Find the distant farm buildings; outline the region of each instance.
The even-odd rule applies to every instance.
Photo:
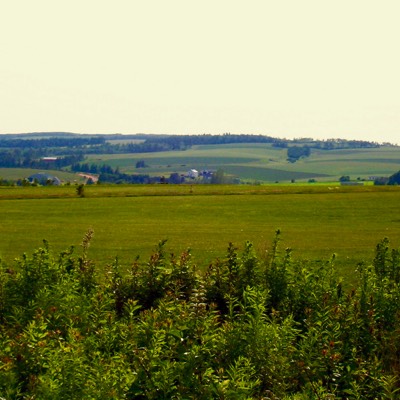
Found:
[[[42,157],[41,160],[47,162],[52,162],[57,161],[58,157]]]
[[[195,169],[190,169],[184,176],[184,178],[195,179],[200,179],[203,183],[207,183],[210,182],[214,174],[214,171],[207,170],[203,170],[199,171]]]
[[[195,179],[199,177],[199,172],[195,169],[190,169],[187,173],[187,177],[190,178]]]
[[[61,185],[61,180],[57,177],[49,174],[43,173],[37,173],[28,177],[29,182],[32,184],[36,183],[40,185]]]

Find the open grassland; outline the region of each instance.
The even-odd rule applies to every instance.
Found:
[[[367,180],[370,176],[387,176],[397,172],[400,168],[400,148],[396,147],[384,147],[380,148],[364,149],[324,150],[313,150],[312,154],[309,158],[305,158],[287,167],[295,171],[299,170],[310,173],[317,169],[321,174],[333,174],[337,176],[347,175],[351,175],[353,179],[360,177]]]
[[[48,239],[54,251],[60,251],[72,245],[79,245],[87,229],[92,228],[95,234],[90,250],[90,255],[100,266],[104,266],[118,255],[122,264],[127,265],[138,256],[146,259],[160,240],[168,238],[168,248],[177,253],[190,248],[197,264],[202,268],[217,257],[224,257],[228,243],[232,242],[241,249],[245,240],[251,240],[261,254],[269,249],[276,229],[281,229],[284,242],[281,247],[292,247],[295,258],[328,260],[333,253],[337,253],[337,264],[343,273],[352,278],[357,264],[364,260],[368,262],[372,259],[374,246],[384,237],[388,237],[397,249],[400,244],[400,191],[398,187],[341,187],[301,185],[238,186],[175,185],[108,186],[97,185],[85,188],[85,198],[78,198],[74,187],[0,188],[0,201],[2,217],[0,224],[0,256],[9,263],[24,251],[33,250],[41,245],[43,239]]]
[[[77,174],[65,171],[55,170],[32,169],[26,168],[0,168],[0,178],[8,180],[16,181],[19,179],[23,180],[34,174],[42,172],[58,177],[61,181],[68,182],[83,182],[84,180]]]
[[[173,172],[184,173],[193,168],[200,170],[214,170],[221,168],[227,173],[248,181],[276,182],[274,181],[287,182],[293,180],[304,182],[311,178],[320,181],[336,180],[343,175],[348,175],[353,179],[368,179],[372,176],[389,176],[396,172],[400,169],[400,147],[388,147],[357,149],[325,150],[312,149],[310,157],[304,158],[294,163],[288,163],[287,158],[287,150],[273,147],[269,144],[233,144],[229,145],[213,145],[195,146],[191,149],[184,151],[174,151],[155,153],[104,155],[91,155],[88,159],[88,163],[108,164],[114,168],[119,167],[122,172],[131,173],[144,173],[152,175],[168,175]],[[140,160],[144,160],[148,167],[146,168],[136,169],[136,162]]]

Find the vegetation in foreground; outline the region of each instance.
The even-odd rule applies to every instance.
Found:
[[[212,263],[205,274],[198,274],[188,251],[176,256],[165,252],[165,242],[161,242],[147,262],[133,264],[129,275],[120,274],[118,260],[108,266],[105,276],[100,276],[87,254],[93,232],[88,230],[78,255],[72,247],[58,255],[51,254],[47,242],[30,257],[23,255],[15,271],[2,263],[0,271],[0,396],[9,399],[190,399],[331,399],[338,398],[361,399],[395,399],[399,390],[400,350],[400,252],[390,248],[387,238],[378,243],[372,265],[358,265],[360,284],[348,291],[343,290],[341,279],[334,274],[334,262],[303,262],[292,259],[290,250],[279,251],[279,231],[265,258],[257,257],[251,243],[247,242],[241,255],[230,243],[225,258]]]

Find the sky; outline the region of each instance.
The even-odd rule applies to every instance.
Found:
[[[310,137],[316,139],[340,138],[400,143],[400,23],[400,1],[396,0],[155,0],[0,0],[0,133],[13,133],[59,131],[82,133],[111,133],[216,134],[229,133],[260,134],[285,138]]]

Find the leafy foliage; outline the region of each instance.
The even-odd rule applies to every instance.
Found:
[[[399,185],[400,183],[400,170],[389,177],[388,184],[391,185]]]
[[[310,156],[311,152],[310,147],[306,146],[292,146],[287,148],[287,153],[288,161],[292,162],[296,162],[299,158],[306,157]]]
[[[135,261],[128,273],[122,273],[117,259],[108,266],[106,276],[99,276],[95,266],[88,256],[88,249],[94,233],[90,229],[83,239],[80,254],[72,247],[58,255],[53,255],[47,242],[30,256],[24,254],[13,269],[1,262],[0,271],[0,395],[5,398],[22,399],[188,399],[260,399],[397,398],[399,389],[400,355],[400,286],[400,258],[398,250],[391,249],[387,238],[378,243],[372,265],[359,264],[359,286],[343,289],[341,279],[335,275],[334,258],[326,262],[308,262],[292,260],[290,249],[281,252],[279,230],[266,257],[260,258],[249,241],[240,254],[234,244],[229,244],[226,258],[212,263],[205,275],[198,273],[188,250],[179,256],[167,253],[165,241],[161,241],[147,262]]]

